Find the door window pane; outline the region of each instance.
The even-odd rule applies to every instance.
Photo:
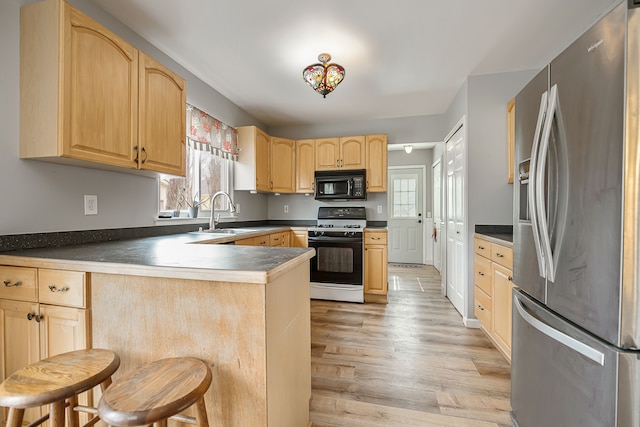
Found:
[[[416,189],[417,185],[416,178],[408,177],[404,177],[402,178],[394,178],[392,187],[393,195],[393,205],[392,210],[394,218],[414,218],[417,216],[418,208],[416,204]]]

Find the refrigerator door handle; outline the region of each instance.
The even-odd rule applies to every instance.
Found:
[[[542,95],[539,110],[534,137],[530,161],[528,194],[531,223],[539,270],[540,277],[546,278],[546,266],[540,240],[540,232],[537,205],[536,193],[536,174],[537,176],[540,139],[545,118],[548,102],[548,93],[546,90]]]
[[[516,295],[513,296],[514,304],[520,316],[531,326],[543,334],[556,341],[577,352],[602,366],[605,366],[605,357],[603,353],[571,337],[539,320],[529,313],[519,300]]]
[[[551,282],[555,282],[555,268],[552,250],[551,249],[550,235],[548,223],[546,215],[546,209],[544,189],[544,184],[547,154],[548,154],[553,120],[556,112],[558,99],[557,92],[557,84],[550,89],[547,112],[544,128],[541,140],[541,145],[539,153],[539,167],[536,173],[536,183],[535,185],[538,216],[543,255],[546,262],[546,278]]]

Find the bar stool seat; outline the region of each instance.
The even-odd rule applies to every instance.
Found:
[[[196,404],[196,417],[178,416],[179,421],[194,423],[202,427],[208,426],[208,422],[204,400],[204,396],[210,385],[212,378],[211,370],[205,363],[198,359],[187,357],[178,357],[159,360],[143,365],[116,378],[113,383],[102,396],[98,405],[98,415],[107,425],[120,427],[149,425],[148,424],[166,425],[167,419],[176,417],[178,413]]]
[[[67,399],[77,400],[77,395],[101,384],[106,387],[111,381],[111,375],[118,369],[120,362],[119,356],[112,351],[101,349],[89,349],[65,353],[47,358],[25,367],[15,372],[0,385],[0,406],[10,408],[7,427],[21,426],[25,409],[51,404],[49,417],[52,427],[64,426],[64,417],[65,403]]]

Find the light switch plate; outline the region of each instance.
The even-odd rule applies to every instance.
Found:
[[[377,208],[377,212],[378,214],[382,214],[383,210],[382,209],[382,205],[378,205]]]

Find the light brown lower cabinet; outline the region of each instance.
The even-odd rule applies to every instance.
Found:
[[[364,296],[365,302],[369,302],[388,303],[388,268],[387,264],[388,260],[387,230],[380,230],[370,231],[365,229],[364,236]]]
[[[513,285],[512,279],[513,252],[512,247],[484,239],[480,235],[475,238],[474,286],[474,313],[476,317],[482,324],[482,329],[496,347],[510,363],[511,357],[511,348],[512,308],[511,299]]]
[[[0,266],[0,280],[6,285],[1,288],[0,297],[0,343],[4,357],[0,358],[0,382],[14,372],[39,360],[65,352],[87,348],[90,344],[90,322],[86,296],[89,283],[88,273],[23,267]],[[45,407],[30,409],[25,412],[25,423],[31,423],[48,411]],[[8,412],[3,408],[2,421],[6,424]],[[81,403],[86,405],[88,401],[86,394],[81,397]]]

